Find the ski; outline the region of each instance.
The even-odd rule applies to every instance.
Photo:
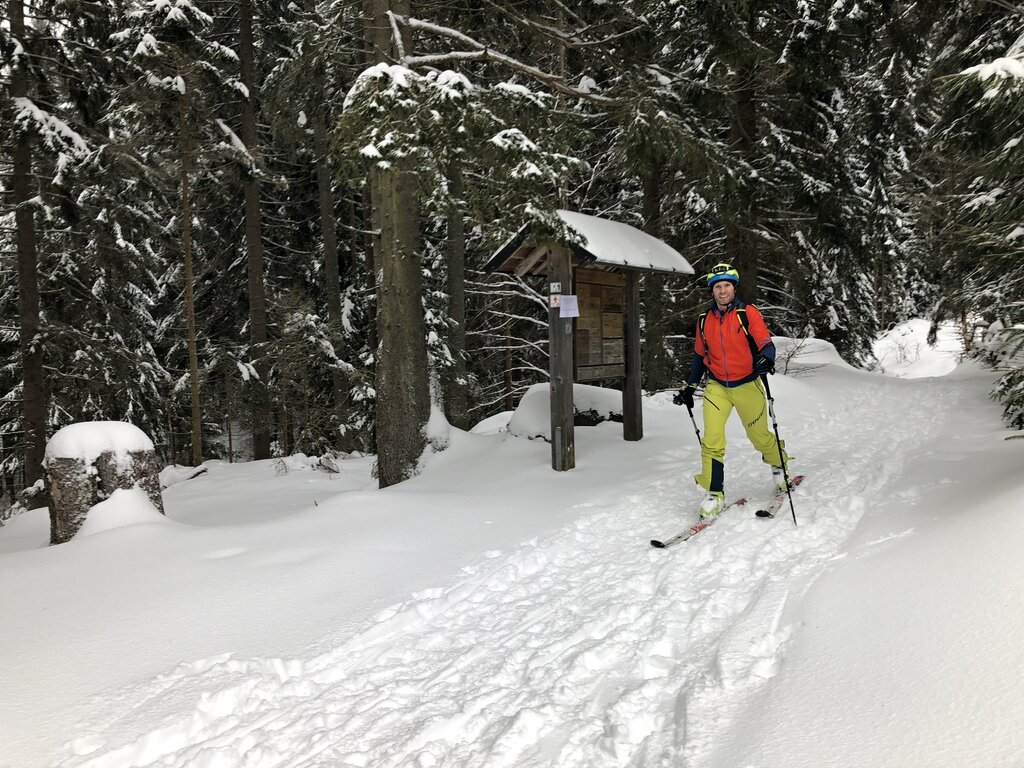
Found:
[[[778,513],[788,496],[788,491],[779,491],[769,504],[767,508],[756,510],[756,516],[763,518],[773,518]],[[804,480],[804,475],[799,475],[790,479],[790,491],[796,488]]]
[[[727,510],[733,507],[745,505],[747,500],[744,497],[731,502],[725,506],[719,514],[714,517],[701,520],[687,529],[665,540],[653,539],[649,542],[651,546],[657,548],[665,548],[677,543],[685,541],[711,525]]]

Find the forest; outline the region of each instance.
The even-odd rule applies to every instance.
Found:
[[[1009,0],[327,0],[7,0],[0,22],[0,498],[0,512],[42,495],[45,440],[67,423],[97,420],[130,421],[152,438],[161,462],[183,464],[330,452],[375,454],[382,488],[415,474],[432,407],[459,429],[514,406],[523,390],[547,378],[546,299],[538,283],[480,270],[492,253],[525,224],[559,242],[572,239],[552,214],[559,207],[626,222],[672,245],[695,267],[698,279],[684,282],[648,274],[642,282],[644,390],[676,387],[688,368],[697,308],[708,300],[700,276],[719,261],[738,267],[742,299],[757,303],[776,335],[823,338],[854,366],[872,367],[871,344],[878,334],[913,316],[960,323],[965,353],[982,356],[999,371],[995,389],[1008,427],[1024,428],[1024,8]]]

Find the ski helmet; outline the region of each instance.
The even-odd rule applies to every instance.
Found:
[[[724,280],[732,282],[734,286],[738,286],[739,280],[739,276],[738,272],[731,264],[725,263],[719,263],[713,267],[706,277],[709,288],[715,283]]]

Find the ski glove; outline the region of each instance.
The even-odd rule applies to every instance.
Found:
[[[679,405],[686,405],[691,411],[694,406],[694,401],[693,396],[694,388],[689,385],[683,389],[679,390],[673,399],[674,404]]]
[[[754,372],[758,375],[774,374],[775,370],[774,361],[767,356],[759,354],[754,361]]]

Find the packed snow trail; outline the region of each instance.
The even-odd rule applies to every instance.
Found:
[[[808,478],[795,496],[799,527],[786,518],[761,520],[740,508],[678,549],[653,550],[647,542],[693,516],[680,513],[681,499],[693,500],[689,471],[694,452],[683,449],[656,469],[651,484],[626,499],[580,504],[580,519],[550,536],[524,543],[511,554],[493,553],[450,585],[422,592],[376,616],[361,632],[329,652],[310,659],[210,659],[180,666],[149,686],[125,692],[109,723],[69,744],[62,768],[178,767],[409,768],[572,768],[697,766],[751,696],[781,669],[787,641],[798,628],[782,624],[784,610],[837,555],[867,507],[880,503],[887,482],[900,474],[900,457],[926,445],[949,404],[948,391],[927,381],[892,397],[902,382],[864,375],[839,411],[806,414],[790,434],[780,407],[783,435]],[[747,447],[729,455],[731,476],[763,477],[765,501],[771,496],[768,472]],[[872,444],[885,448],[852,456],[841,447]],[[828,386],[827,371],[812,386]]]

